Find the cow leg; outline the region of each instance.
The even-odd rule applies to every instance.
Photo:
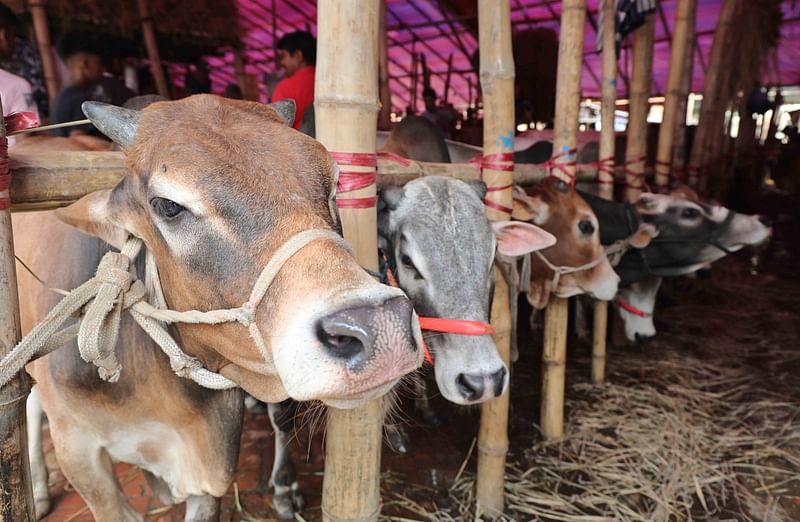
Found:
[[[274,493],[272,501],[273,507],[281,518],[288,519],[293,518],[295,510],[302,511],[304,501],[297,482],[295,471],[288,448],[288,443],[294,416],[292,410],[293,401],[288,400],[280,403],[272,403],[268,404],[269,417],[275,433],[275,454],[270,482],[274,489]]]
[[[155,495],[158,496],[162,504],[169,505],[173,505],[178,503],[172,495],[170,487],[164,480],[148,471],[142,468],[141,470],[149,486]]]
[[[575,309],[574,318],[574,325],[576,337],[581,341],[591,342],[591,330],[589,318],[590,314],[589,307],[592,301],[584,296],[577,296],[574,300]]]
[[[427,391],[427,382],[426,377],[423,373],[420,378],[415,380],[415,389],[416,393],[415,408],[420,414],[425,424],[432,427],[439,427],[443,424],[441,419],[431,405],[430,402]]]
[[[49,476],[46,468],[44,452],[43,452],[41,431],[44,414],[39,397],[38,388],[34,385],[27,400],[26,407],[27,427],[28,449],[36,520],[42,518],[51,509],[48,488],[48,480]]]
[[[220,518],[220,499],[209,495],[203,495],[201,496],[190,496],[186,501],[186,507],[185,522],[217,522]]]
[[[80,494],[86,502],[96,520],[103,521],[140,522],[144,519],[128,504],[115,475],[111,458],[98,440],[84,430],[70,425],[68,420],[57,419],[51,416],[50,420],[51,436],[53,440],[56,455],[62,471],[70,483]]]

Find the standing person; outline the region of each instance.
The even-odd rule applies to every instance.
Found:
[[[49,101],[44,79],[41,58],[38,50],[34,44],[17,36],[18,18],[10,8],[0,2],[0,67],[12,74],[20,77],[27,81],[31,87],[34,100],[38,108],[38,112],[41,117],[46,117],[49,113]]]
[[[296,117],[293,127],[299,130],[307,109],[312,107],[314,99],[315,66],[316,60],[316,39],[307,31],[297,31],[285,35],[278,41],[277,47],[280,64],[285,70],[285,77],[277,85],[272,97],[272,102],[287,99],[293,99],[296,104]]]
[[[103,70],[101,58],[93,42],[76,33],[66,34],[60,38],[56,46],[59,55],[67,69],[67,76],[64,86],[54,100],[51,115],[51,123],[57,123],[85,119],[80,105],[85,101],[92,100],[92,92],[98,85],[103,76]],[[77,126],[52,130],[54,135],[66,137],[84,134],[102,136],[92,124]]]

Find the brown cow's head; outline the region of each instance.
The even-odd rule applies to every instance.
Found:
[[[167,306],[175,310],[207,310],[238,307],[247,301],[255,281],[276,250],[294,234],[309,229],[336,229],[338,225],[332,197],[336,182],[336,166],[321,144],[286,126],[294,119],[294,103],[284,102],[270,106],[200,94],[180,101],[156,103],[139,112],[95,103],[85,104],[85,110],[96,126],[124,147],[129,173],[113,190],[92,194],[60,212],[61,219],[118,247],[130,235],[142,238],[157,267]],[[223,373],[259,399],[275,402],[289,396],[302,400],[319,399],[335,406],[348,407],[380,395],[421,363],[421,336],[409,301],[399,290],[377,284],[341,246],[330,240],[317,240],[308,245],[286,261],[257,310],[256,319],[270,352],[262,355],[242,325],[233,322],[215,326],[179,324],[176,328],[178,341],[209,368]]]
[[[513,209],[513,217],[519,220],[532,222],[554,235],[558,240],[556,244],[539,252],[554,266],[578,267],[603,257],[601,262],[592,268],[562,275],[559,280],[558,288],[551,288],[554,274],[535,254],[531,258],[531,284],[528,297],[534,307],[541,308],[546,307],[551,292],[560,298],[586,293],[597,299],[610,301],[616,293],[619,279],[605,256],[598,234],[598,220],[589,206],[570,185],[555,177],[549,177],[537,186],[528,188],[527,192],[520,189],[515,190]]]

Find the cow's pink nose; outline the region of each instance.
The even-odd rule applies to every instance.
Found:
[[[398,296],[387,300],[379,305],[361,305],[336,311],[322,318],[318,323],[317,336],[327,353],[347,366],[350,371],[359,371],[370,361],[377,352],[401,349],[408,347],[412,352],[419,349],[409,333],[412,327],[412,307],[410,301],[404,296]]]

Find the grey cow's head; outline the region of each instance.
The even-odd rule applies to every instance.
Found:
[[[517,256],[552,245],[556,239],[536,226],[519,222],[490,222],[485,216],[482,200],[487,188],[481,183],[467,183],[443,177],[427,177],[410,182],[403,187],[388,188],[382,192],[378,218],[380,246],[395,271],[399,286],[407,293],[420,316],[488,322],[494,285],[493,263],[496,251],[506,255]],[[445,398],[458,404],[470,404],[484,401],[500,395],[508,385],[508,372],[490,336],[469,336],[450,334],[433,334],[425,337],[435,360],[436,382]]]

